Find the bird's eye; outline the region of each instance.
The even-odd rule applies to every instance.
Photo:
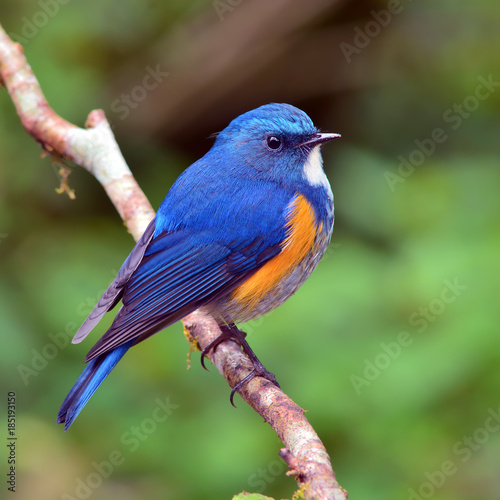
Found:
[[[267,146],[271,149],[276,150],[280,148],[281,144],[281,140],[278,136],[274,135],[271,135],[267,137]]]

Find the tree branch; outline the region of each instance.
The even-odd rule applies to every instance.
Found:
[[[120,151],[103,110],[95,110],[89,113],[84,130],[68,122],[56,114],[49,106],[19,44],[12,42],[0,25],[0,82],[7,88],[24,127],[47,152],[73,161],[93,174],[102,185],[135,240],[139,238],[154,215],[153,209],[132,175]],[[337,483],[325,448],[304,415],[304,411],[280,390],[264,378],[255,377],[238,392],[246,402],[270,424],[285,445],[280,454],[291,468],[287,475],[295,475],[305,499],[323,499],[346,500],[347,494]],[[232,387],[253,369],[251,362],[235,342],[223,342],[207,356]],[[202,349],[222,333],[214,319],[196,311],[183,320],[186,337]]]

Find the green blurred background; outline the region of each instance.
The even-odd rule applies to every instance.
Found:
[[[269,316],[245,326],[252,346],[289,395],[303,408],[329,450],[339,481],[353,499],[500,499],[500,338],[498,334],[500,250],[499,213],[500,8],[497,1],[265,1],[104,1],[20,0],[0,6],[0,21],[13,38],[20,41],[52,107],[65,118],[82,127],[91,109],[104,108],[130,167],[156,209],[178,174],[211,147],[211,135],[240,113],[267,102],[288,102],[305,110],[322,130],[342,133],[342,138],[324,148],[325,167],[335,193],[336,224],[332,243],[323,262],[297,295]],[[18,403],[18,499],[202,499],[225,499],[244,489],[288,499],[297,486],[277,454],[282,444],[265,423],[239,399],[237,411],[229,405],[229,387],[215,371],[204,372],[195,353],[190,370],[186,370],[187,345],[179,323],[130,351],[67,433],[55,423],[58,407],[82,369],[85,354],[106,328],[103,324],[80,346],[68,341],[134,245],[99,184],[84,170],[71,165],[70,185],[77,195],[74,201],[55,192],[60,182],[58,169],[23,130],[7,93],[0,89],[0,288],[2,409],[9,391],[16,391]]]

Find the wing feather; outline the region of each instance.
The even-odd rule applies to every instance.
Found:
[[[280,252],[286,237],[288,214],[296,191],[282,184],[278,189],[275,183],[237,177],[223,189],[215,177],[206,178],[213,165],[198,161],[179,177],[160,207],[157,215],[120,270],[117,276],[75,336],[74,342],[79,342],[86,337],[104,315],[122,299],[123,304],[109,329],[87,354],[86,362],[127,342],[138,343],[204,305],[210,305],[225,297]],[[197,193],[194,202],[191,193],[194,189]]]
[[[156,244],[155,249],[164,248],[156,253],[149,253],[145,256],[141,265],[130,278],[123,291],[123,305],[110,328],[88,353],[86,361],[93,359],[103,353],[134,339],[140,342],[162,329],[179,320],[200,306],[230,292],[256,271],[266,262],[281,251],[279,240],[268,244],[257,254],[250,256],[216,242],[206,243],[199,246],[193,246],[192,239],[182,239],[173,246]],[[163,268],[156,265],[158,261],[164,262]],[[198,239],[203,240],[203,235],[198,235]],[[159,238],[169,238],[168,234]]]

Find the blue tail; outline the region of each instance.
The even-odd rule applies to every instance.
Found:
[[[69,428],[77,416],[100,385],[135,341],[134,339],[106,353],[102,354],[90,361],[74,385],[65,399],[59,411],[57,418],[57,423],[65,423],[64,427],[65,431]]]

